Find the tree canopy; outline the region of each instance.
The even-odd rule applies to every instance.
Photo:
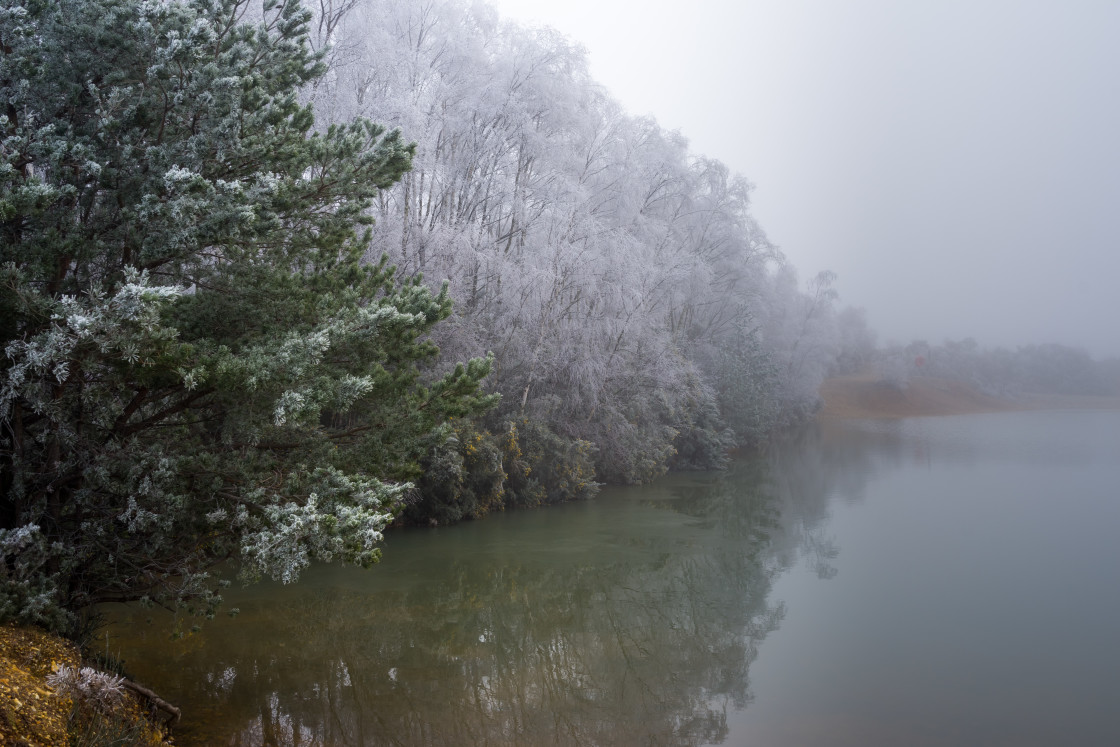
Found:
[[[79,611],[100,602],[142,600],[209,613],[218,599],[215,565],[238,557],[246,574],[292,580],[312,558],[366,564],[378,560],[381,530],[394,514],[422,455],[445,437],[447,419],[483,410],[494,402],[478,388],[490,361],[476,358],[437,377],[425,372],[439,352],[427,334],[452,312],[449,294],[398,276],[385,259],[370,261],[370,207],[410,166],[415,149],[396,132],[359,118],[315,132],[312,110],[298,95],[327,69],[308,41],[309,13],[295,0],[267,0],[259,13],[245,0],[60,0],[23,0],[0,8],[0,458],[0,615],[74,631]]]
[[[682,133],[666,131],[651,118],[630,116],[591,76],[584,51],[557,32],[504,23],[487,4],[461,0],[365,0],[320,4],[319,43],[333,45],[331,74],[308,94],[326,116],[341,121],[360,113],[399,126],[418,143],[413,169],[377,202],[376,234],[399,267],[450,280],[457,304],[454,319],[437,332],[444,350],[461,358],[492,349],[496,370],[486,385],[503,394],[502,404],[482,422],[483,443],[432,463],[466,488],[432,510],[442,517],[483,512],[497,499],[490,476],[500,451],[507,466],[517,461],[508,436],[515,424],[524,461],[534,452],[547,454],[547,465],[533,464],[527,483],[548,471],[551,483],[593,461],[594,478],[604,482],[644,482],[671,468],[712,468],[723,464],[730,444],[756,444],[776,427],[813,414],[820,380],[835,354],[832,294],[812,284],[806,291],[750,212],[751,184],[719,161],[692,153]],[[513,470],[507,469],[506,505],[536,502],[537,485],[518,490]],[[558,460],[555,436],[571,445],[573,458]]]

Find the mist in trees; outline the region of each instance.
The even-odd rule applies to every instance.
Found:
[[[69,610],[109,600],[139,599],[173,605],[196,599],[210,612],[217,588],[206,568],[239,557],[251,574],[292,578],[312,559],[376,560],[381,528],[393,520],[440,524],[514,506],[533,506],[592,496],[602,482],[644,483],[670,470],[722,468],[734,446],[753,446],[816,412],[822,378],[872,369],[903,383],[921,357],[924,373],[965,379],[989,391],[1104,392],[1110,377],[1079,351],[1055,345],[985,352],[969,341],[878,348],[861,310],[837,308],[836,276],[826,270],[803,282],[751,214],[751,184],[717,160],[693,154],[683,136],[628,113],[590,76],[582,49],[555,32],[504,23],[487,4],[458,1],[320,0],[305,9],[297,1],[204,0],[146,3],[129,0],[69,0],[61,4],[16,3],[0,13],[3,148],[0,164],[0,338],[2,615],[73,627]]]
[[[376,203],[373,245],[407,273],[422,272],[430,283],[449,281],[455,312],[434,334],[451,361],[492,352],[495,366],[485,385],[503,398],[486,416],[456,423],[456,436],[430,452],[418,500],[404,514],[417,522],[478,516],[505,506],[534,505],[590,495],[598,482],[642,483],[670,470],[723,466],[728,447],[758,445],[780,428],[805,421],[817,410],[823,377],[890,368],[895,353],[881,351],[861,309],[840,309],[836,275],[828,270],[802,280],[751,215],[751,184],[715,159],[695,155],[682,134],[664,130],[653,119],[631,116],[590,76],[582,49],[557,32],[505,23],[485,4],[457,0],[320,2],[317,45],[331,48],[331,72],[304,95],[331,119],[364,116],[396,126],[418,145],[411,171]],[[1043,387],[1044,359],[1062,347],[1042,346],[1025,356],[1008,391]]]
[[[320,113],[341,121],[360,114],[397,127],[418,145],[411,170],[396,188],[382,193],[376,205],[372,252],[386,251],[401,271],[449,283],[455,314],[434,333],[446,357],[453,360],[492,351],[495,365],[486,385],[502,395],[501,405],[481,420],[458,425],[457,440],[434,451],[426,467],[441,477],[411,510],[415,519],[473,516],[504,505],[535,504],[590,494],[596,481],[643,482],[674,468],[721,467],[729,446],[757,443],[776,427],[805,418],[817,407],[819,384],[836,355],[833,276],[826,272],[804,287],[749,212],[751,185],[718,161],[690,154],[685,138],[647,118],[629,116],[589,75],[582,50],[560,34],[503,23],[489,6],[455,0],[409,3],[370,0],[362,3],[320,3],[319,45],[331,45],[331,71],[305,94]]]

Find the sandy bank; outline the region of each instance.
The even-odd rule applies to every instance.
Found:
[[[986,394],[963,382],[927,377],[913,377],[905,387],[899,388],[881,381],[874,374],[830,378],[822,384],[820,391],[824,405],[818,416],[824,418],[896,418],[1037,409],[1120,409],[1120,397],[1103,397],[1056,395],[1027,395],[1013,399],[1005,399]]]

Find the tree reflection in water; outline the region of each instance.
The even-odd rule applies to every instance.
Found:
[[[743,708],[751,699],[748,674],[759,644],[782,620],[784,605],[767,600],[774,577],[806,553],[827,578],[834,551],[820,529],[835,469],[852,470],[851,460],[830,454],[830,439],[811,433],[762,460],[739,462],[728,474],[673,476],[653,486],[612,491],[589,503],[513,513],[446,529],[390,534],[384,563],[372,571],[317,566],[291,587],[264,584],[231,593],[227,603],[242,610],[235,620],[218,620],[181,642],[167,643],[167,623],[144,624],[147,611],[130,610],[114,628],[121,654],[132,674],[183,706],[185,719],[177,744],[286,745],[450,744],[706,744],[726,738],[728,710]]]

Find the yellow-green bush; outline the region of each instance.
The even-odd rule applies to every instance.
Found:
[[[598,491],[599,485],[595,480],[594,447],[589,441],[565,438],[555,433],[542,423],[526,418],[508,424],[506,447],[506,453],[512,455],[516,449],[517,458],[509,460],[514,467],[509,473],[507,505],[521,505],[530,506],[590,498]]]
[[[405,523],[449,523],[479,517],[508,506],[535,506],[592,497],[598,489],[595,475],[592,444],[586,441],[562,438],[537,421],[523,419],[516,421],[506,421],[489,431],[468,420],[454,421],[449,437],[430,452],[423,465],[424,475],[418,485],[418,498],[404,508],[401,519]]]

